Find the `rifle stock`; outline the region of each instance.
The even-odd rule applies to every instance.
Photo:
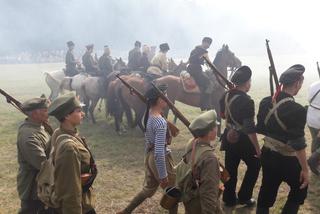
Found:
[[[210,60],[208,60],[204,55],[203,58],[208,65],[210,67],[214,74],[221,78],[225,83],[229,89],[233,89],[235,87],[233,83],[231,82],[225,77],[220,73],[213,63],[210,62]]]
[[[4,91],[5,90],[0,89],[0,94],[2,94],[6,99],[6,101],[12,105],[21,112],[26,115],[27,115],[26,112],[23,111],[21,107],[21,102],[20,102],[10,95]],[[46,122],[42,122],[44,123],[42,124],[47,132],[51,135],[53,134],[53,128],[49,125],[50,124]]]

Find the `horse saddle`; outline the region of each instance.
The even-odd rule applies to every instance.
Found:
[[[180,79],[182,83],[184,91],[188,93],[200,93],[200,90],[193,77],[186,71],[182,71],[180,74]]]

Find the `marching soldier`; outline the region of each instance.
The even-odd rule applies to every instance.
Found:
[[[177,166],[176,170],[177,174],[177,179],[176,177],[177,184],[183,195],[182,200],[185,208],[186,214],[207,214],[211,213],[218,214],[222,213],[219,197],[219,186],[220,178],[219,163],[217,158],[214,153],[214,149],[210,144],[210,142],[215,140],[217,132],[216,125],[217,127],[217,116],[214,110],[211,110],[202,114],[192,121],[189,127],[195,137],[191,140],[189,142],[186,147],[186,153],[183,160]]]
[[[76,66],[79,62],[75,59],[73,52],[75,45],[72,41],[68,41],[67,43],[68,49],[65,59],[66,65],[66,75],[71,77],[74,76],[79,73],[79,72],[76,67]]]
[[[92,76],[98,76],[99,74],[99,69],[97,61],[93,58],[92,54],[94,46],[93,44],[90,44],[86,46],[87,50],[83,56],[82,57],[82,62],[85,68],[85,72]]]
[[[94,163],[93,157],[84,139],[79,134],[76,128],[81,122],[85,114],[82,112],[80,103],[76,97],[71,93],[59,97],[52,102],[49,109],[49,115],[56,117],[60,123],[60,127],[53,132],[51,142],[53,149],[53,159],[55,167],[54,175],[55,189],[55,193],[61,207],[57,209],[57,213],[77,214],[81,213],[86,214],[95,214],[93,190],[91,186],[97,173]]]
[[[306,111],[303,106],[295,102],[294,97],[299,92],[304,80],[303,74],[305,70],[304,66],[298,64],[291,67],[280,76],[280,82],[283,87],[280,92],[279,88],[273,97],[266,97],[260,102],[259,111],[257,117],[257,131],[265,136],[264,141],[264,145],[262,149],[261,161],[263,173],[262,182],[258,199],[257,214],[269,214],[269,208],[273,206],[277,196],[279,186],[284,180],[290,187],[290,191],[285,205],[282,210],[282,214],[294,214],[298,213],[299,207],[304,201],[307,195],[308,180],[309,178],[305,148],[307,147],[304,136],[304,129],[306,121]]]
[[[209,79],[203,74],[202,65],[204,64],[204,60],[202,57],[204,56],[208,58],[208,53],[207,48],[208,50],[213,40],[209,37],[204,37],[201,45],[197,46],[191,51],[189,59],[189,64],[187,68],[188,73],[193,77],[198,86],[200,90],[201,94],[200,100],[201,110],[205,110],[210,109],[211,98],[209,96],[211,92],[207,92],[208,85],[210,84]]]
[[[170,150],[167,145],[166,133],[167,131],[167,122],[161,115],[167,106],[166,102],[160,98],[158,91],[153,87],[146,92],[146,98],[148,103],[145,118],[145,125],[146,129],[145,134],[145,179],[143,189],[135,196],[127,207],[122,211],[117,214],[126,214],[130,213],[146,199],[154,195],[159,186],[163,189],[174,186],[175,182],[175,176],[174,165]],[[174,206],[168,213],[174,214],[177,213],[178,206]],[[167,88],[165,85],[160,85],[159,88],[164,94]]]
[[[163,43],[159,45],[160,50],[158,54],[157,54],[152,58],[150,67],[147,69],[147,73],[153,74],[158,76],[162,76],[163,74],[167,72],[168,66],[168,62],[166,54],[170,49],[168,43]]]
[[[310,168],[313,173],[319,176],[320,174],[319,168],[320,162],[320,132],[319,134],[320,128],[320,81],[317,81],[310,86],[309,91],[309,105],[307,113],[307,124],[309,128],[311,134],[312,140],[311,150],[312,156],[308,159],[308,163]]]
[[[225,190],[223,194],[223,200],[226,206],[234,206],[238,203],[244,205],[251,206],[255,204],[255,201],[252,197],[253,190],[260,171],[260,164],[259,157],[261,153],[256,134],[256,128],[254,120],[255,113],[254,106],[254,101],[247,94],[251,86],[251,69],[247,66],[242,66],[236,70],[231,80],[235,85],[235,88],[227,91],[220,101],[221,111],[221,115],[226,121],[226,128],[222,137],[222,145],[221,150],[225,150],[225,168],[230,174],[230,180],[225,183]],[[237,195],[236,196],[237,173],[240,160],[243,160],[247,166],[247,170],[244,177],[241,187]]]
[[[19,197],[21,201],[21,207],[19,213],[22,214],[45,213],[43,203],[37,198],[37,188],[36,177],[41,167],[41,163],[47,159],[46,153],[49,149],[49,145],[50,135],[45,130],[42,124],[48,120],[48,109],[49,103],[47,99],[41,98],[35,98],[27,101],[22,104],[22,109],[28,116],[19,128],[17,139],[17,148],[19,169],[17,179],[17,186]]]
[[[129,52],[128,61],[128,67],[130,70],[137,71],[139,69],[140,65],[141,52],[140,50],[141,46],[141,42],[140,41],[136,41],[134,45],[134,48]]]

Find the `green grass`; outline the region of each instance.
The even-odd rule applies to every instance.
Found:
[[[98,213],[113,213],[125,207],[136,193],[141,190],[144,174],[143,161],[144,141],[142,133],[138,129],[130,130],[123,136],[118,136],[114,131],[113,118],[105,118],[103,112],[96,112],[97,124],[92,124],[84,121],[80,128],[82,135],[86,137],[91,148],[96,158],[99,171],[97,179],[94,185],[97,202],[96,204]],[[24,118],[24,116],[6,103],[4,98],[0,97],[0,178],[1,182],[0,189],[0,213],[17,213],[19,206],[19,201],[16,189],[17,159],[16,148],[16,136],[17,128]],[[0,65],[0,87],[18,99],[22,101],[35,96],[39,96],[43,93],[48,95],[49,91],[45,83],[44,78],[43,71],[59,69],[64,65],[61,64],[39,64],[35,65]],[[309,194],[304,206],[301,207],[300,212],[305,214],[312,213],[316,213],[320,209],[320,205],[318,202],[320,194],[320,183],[318,178],[311,176],[309,190]],[[180,135],[173,142],[172,149],[174,158],[177,162],[181,157],[184,151],[184,145],[191,136],[181,122],[177,122],[180,129]],[[159,205],[159,201],[162,193],[160,189],[155,196],[145,201],[134,213],[166,213]],[[253,81],[253,87],[250,93],[257,103],[265,96],[269,93],[267,86],[267,78],[257,78],[258,83]],[[289,189],[286,185],[282,185],[280,189],[276,203],[271,213],[279,213],[284,203]],[[190,120],[200,113],[200,110],[178,103],[178,107],[186,116]],[[226,213],[255,213],[255,209],[250,209],[238,207],[234,210],[226,210]],[[306,89],[304,87],[297,100],[306,103]],[[255,189],[254,196],[257,197],[261,181],[261,173]],[[245,168],[244,164],[241,164],[239,171],[241,181]],[[217,149],[216,154],[223,162],[223,154]],[[310,144],[310,133],[306,131],[308,142]],[[183,213],[183,209],[180,205],[180,213]],[[50,121],[56,124],[54,120]]]

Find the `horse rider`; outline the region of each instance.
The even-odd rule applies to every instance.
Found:
[[[72,41],[69,41],[67,42],[68,50],[66,54],[65,60],[66,66],[66,71],[65,69],[66,76],[70,76],[70,77],[74,76],[80,72],[78,70],[76,65],[81,64],[75,59],[73,51],[75,46],[75,45]]]
[[[129,70],[136,71],[138,70],[140,66],[141,52],[141,43],[140,41],[136,41],[133,49],[129,51],[128,62],[128,66]]]
[[[82,57],[82,62],[85,68],[85,72],[92,76],[98,76],[100,72],[99,69],[97,60],[92,55],[93,50],[94,46],[93,44],[90,44],[86,46],[87,51],[85,53]]]
[[[257,129],[258,133],[265,135],[261,157],[262,173],[262,182],[258,197],[257,214],[269,214],[269,208],[273,206],[276,199],[280,184],[284,181],[291,187],[285,204],[282,210],[282,214],[297,214],[300,206],[307,197],[307,193],[309,178],[309,174],[306,157],[306,143],[304,130],[306,122],[306,109],[301,105],[295,102],[294,98],[298,93],[302,86],[304,78],[303,74],[305,70],[304,66],[297,64],[291,67],[282,73],[279,80],[282,88],[278,88],[274,96],[264,97],[260,103],[257,118]]]
[[[216,139],[217,131],[217,116],[215,110],[210,110],[200,115],[193,120],[189,126],[189,129],[193,132],[194,138],[190,140],[186,147],[185,151],[186,151],[183,159],[176,167],[176,182],[178,187],[182,193],[182,201],[184,205],[186,213],[191,213],[189,214],[197,213],[201,214],[210,213],[219,214],[223,213],[221,209],[219,196],[220,174],[218,160],[214,153],[214,148],[209,144]]]
[[[309,96],[308,100],[309,102],[309,106],[307,112],[307,124],[311,134],[312,140],[311,151],[312,155],[311,156],[308,160],[308,164],[311,170],[314,174],[319,176],[320,174],[319,170],[320,156],[320,102],[320,81],[317,81],[312,84],[309,88]]]
[[[252,70],[247,66],[242,66],[237,69],[231,79],[235,86],[235,88],[228,91],[223,95],[220,101],[220,106],[221,116],[226,122],[226,127],[222,136],[221,150],[225,152],[225,167],[230,175],[230,179],[225,184],[225,189],[223,195],[223,200],[226,207],[232,207],[238,204],[249,206],[253,206],[256,202],[252,197],[254,187],[258,177],[260,169],[260,162],[259,158],[261,153],[257,138],[256,129],[254,118],[255,117],[254,102],[247,93],[251,87],[251,80]],[[241,160],[245,162],[247,169],[238,194],[236,194],[237,178],[238,168]]]
[[[104,54],[99,58],[98,63],[100,71],[101,76],[105,78],[111,73],[113,72],[113,68],[111,55],[111,51],[107,44],[106,46],[105,44],[104,49]]]
[[[210,46],[213,40],[209,37],[204,37],[202,40],[202,44],[197,46],[191,51],[189,59],[189,64],[187,68],[188,73],[193,77],[198,86],[200,90],[201,95],[200,96],[200,104],[201,110],[211,109],[210,103],[211,105],[211,98],[210,96],[211,92],[207,91],[208,85],[210,84],[209,80],[204,74],[202,68],[203,63],[204,65],[204,59],[201,57],[207,57],[209,60],[208,56],[208,52],[207,50]]]
[[[163,43],[159,45],[160,51],[155,55],[151,61],[151,65],[150,66],[147,70],[147,73],[152,74],[156,76],[161,76],[165,73],[167,72],[168,66],[167,52],[170,50],[168,43]]]
[[[140,66],[139,70],[142,70],[140,71],[146,72],[149,66],[150,66],[150,62],[148,56],[150,52],[150,47],[147,45],[143,45],[142,50],[142,55],[140,59],[140,63],[139,64]]]
[[[34,98],[22,103],[22,110],[27,113],[27,117],[23,123],[19,127],[17,138],[17,148],[19,169],[17,177],[17,188],[19,197],[21,201],[21,207],[18,213],[20,214],[41,213],[41,214],[46,213],[45,210],[44,205],[37,196],[37,192],[36,177],[41,167],[41,163],[47,159],[47,156],[50,151],[49,141],[51,136],[47,133],[42,124],[48,120],[48,111],[49,101],[44,98]]]

